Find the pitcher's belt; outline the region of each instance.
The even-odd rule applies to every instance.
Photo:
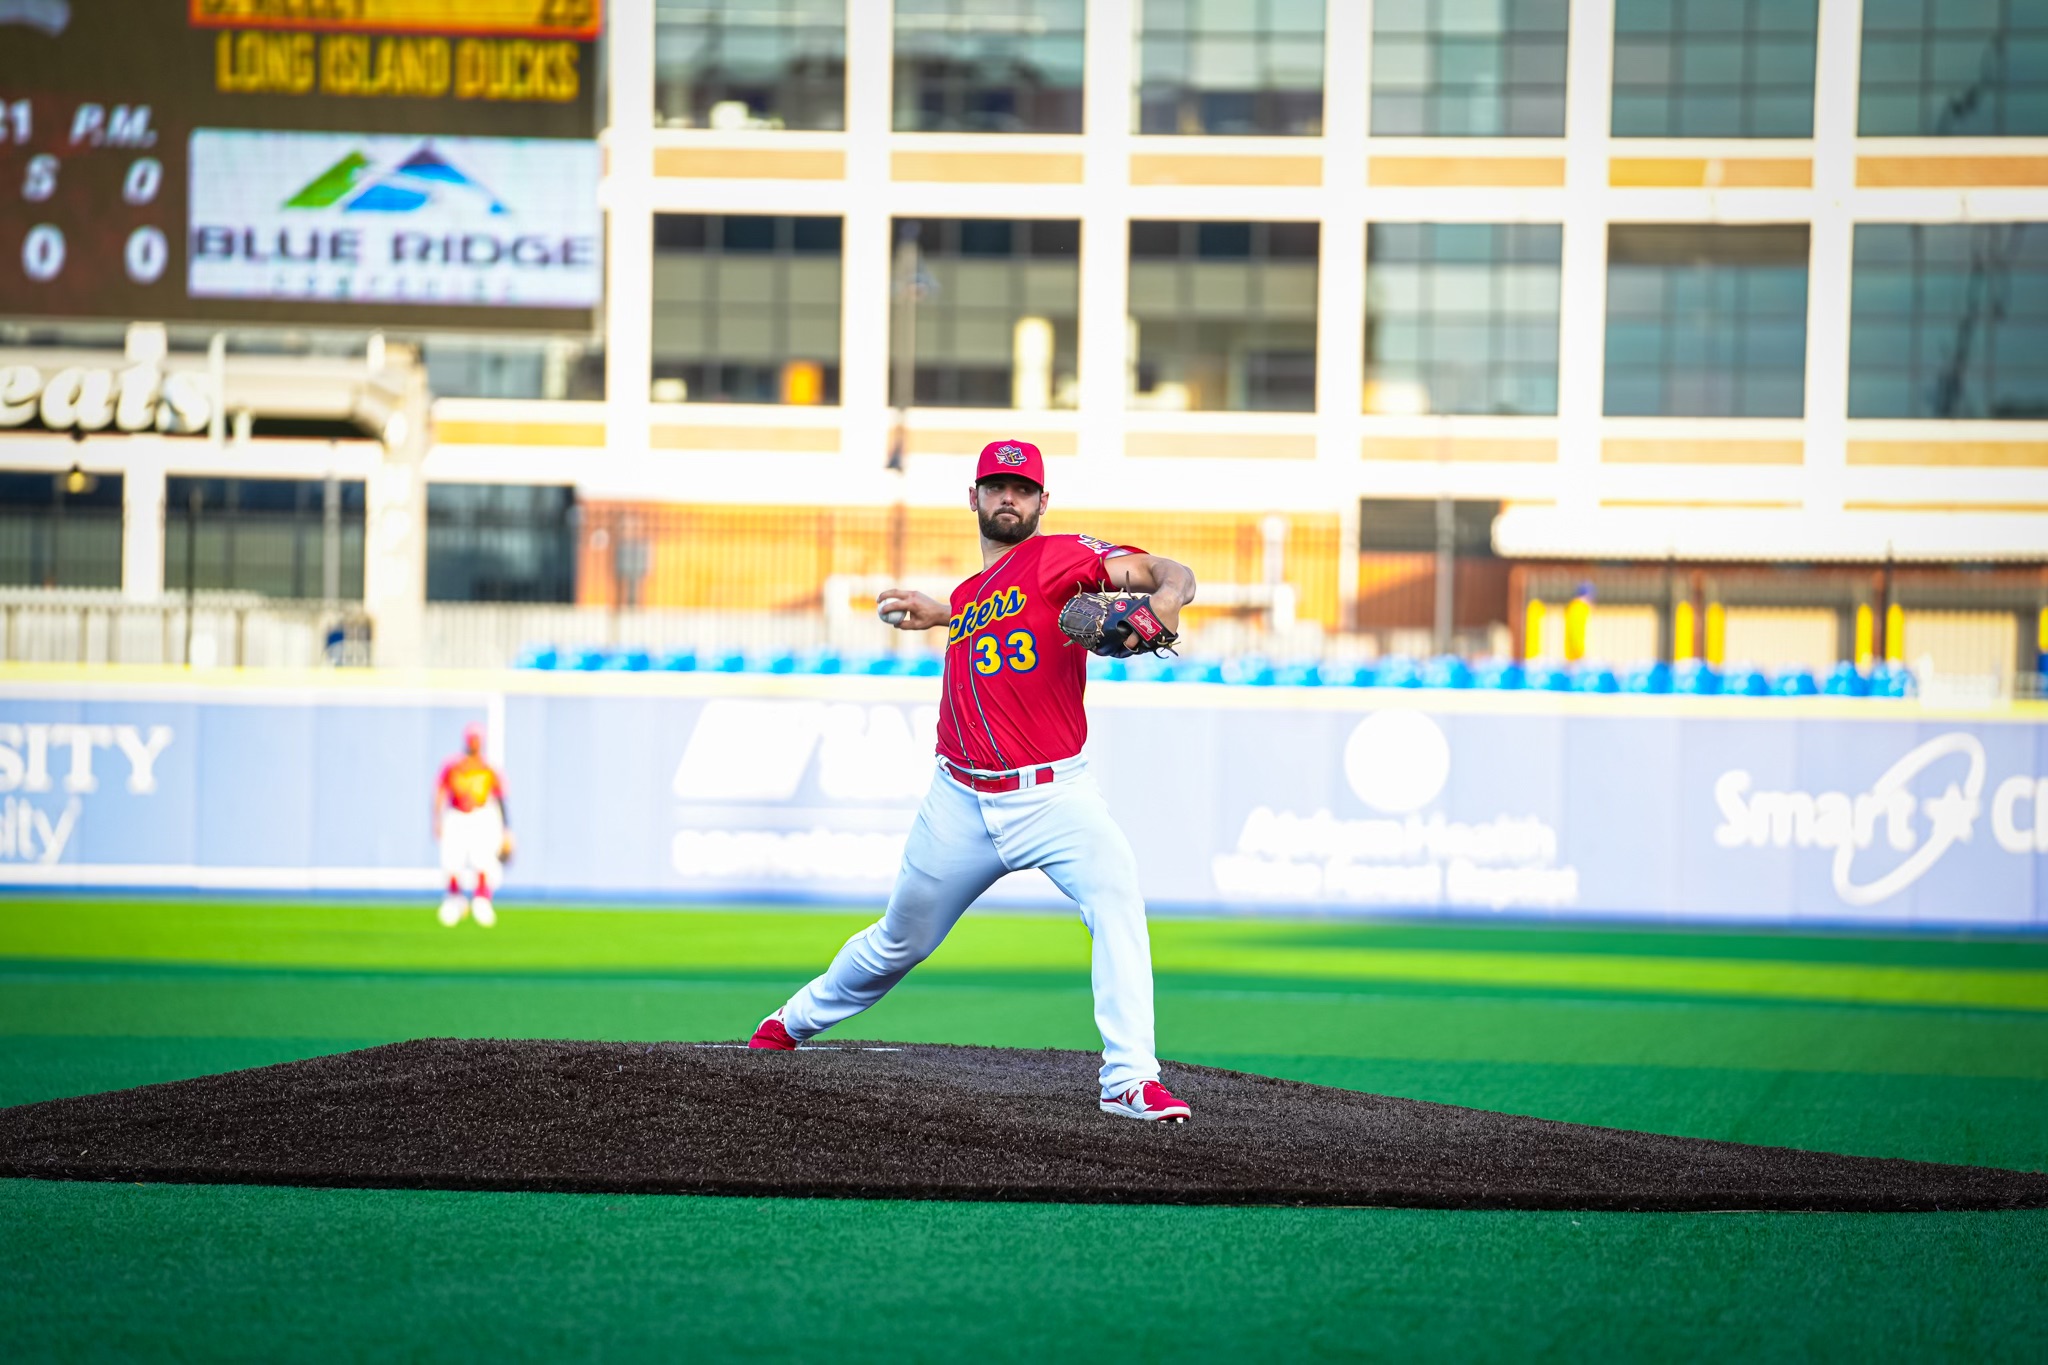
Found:
[[[1056,776],[1053,766],[1041,766],[1035,769],[1021,769],[1002,774],[981,775],[962,768],[948,761],[942,761],[942,765],[949,775],[963,785],[978,791],[999,793],[1016,791],[1024,787],[1050,784]]]

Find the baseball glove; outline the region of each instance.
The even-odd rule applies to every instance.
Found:
[[[1123,658],[1142,653],[1171,652],[1179,637],[1166,627],[1152,611],[1149,597],[1084,592],[1073,597],[1063,608],[1057,621],[1062,631],[1074,642],[1103,657]]]

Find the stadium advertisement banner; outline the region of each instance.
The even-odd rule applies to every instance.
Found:
[[[1416,912],[2048,927],[2048,723],[2023,712],[1943,716],[1903,703],[1290,694],[1125,685],[1096,688],[1090,762],[1135,848],[1147,897],[1157,908],[1287,913]],[[502,903],[553,897],[881,902],[933,770],[934,701],[919,684],[889,680],[790,680],[766,695],[757,680],[704,678],[655,685],[408,691],[396,687],[0,686],[0,884],[430,892],[440,881],[429,825],[432,779],[470,721],[487,724],[521,844]],[[1011,904],[1061,904],[1040,873],[1009,876],[990,897]]]
[[[599,151],[595,143],[569,140],[350,135],[201,129],[192,134],[188,293],[193,297],[369,301],[498,307],[594,307],[602,293]]]

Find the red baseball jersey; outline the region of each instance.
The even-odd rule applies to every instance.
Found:
[[[438,777],[438,790],[445,795],[449,805],[457,811],[468,812],[479,809],[494,797],[502,797],[503,785],[498,773],[480,758],[464,753],[445,764]]]
[[[1038,535],[1026,540],[952,591],[937,752],[950,762],[981,770],[1002,771],[1058,761],[1080,753],[1088,733],[1083,700],[1088,652],[1070,643],[1057,624],[1061,609],[1076,593],[1112,589],[1104,568],[1106,558],[1143,551],[1081,535]]]

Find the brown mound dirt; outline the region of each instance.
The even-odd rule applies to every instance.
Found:
[[[1076,1052],[847,1043],[784,1054],[713,1045],[431,1039],[189,1080],[0,1110],[0,1175],[64,1179],[366,1187],[1144,1203],[1363,1205],[1492,1209],[1893,1211],[2048,1207],[2048,1175],[1810,1152],[1612,1130],[1333,1089],[1208,1068],[1169,1065],[1167,1083],[1194,1107],[1193,1122],[1171,1127],[1104,1115],[1095,1107],[1094,1056]]]

